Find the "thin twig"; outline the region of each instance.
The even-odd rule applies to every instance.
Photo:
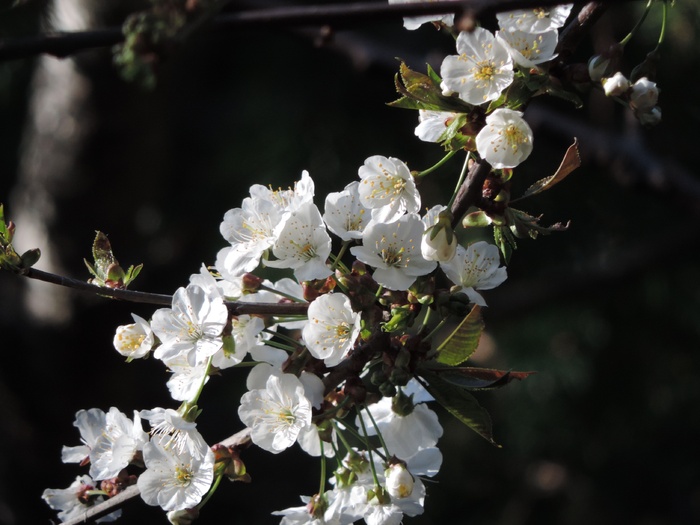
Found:
[[[87,282],[50,273],[33,268],[29,268],[23,275],[27,277],[62,286],[88,293],[104,296],[136,303],[143,303],[162,306],[172,306],[172,296],[168,295],[96,286]],[[231,316],[240,315],[306,315],[308,308],[308,303],[251,303],[235,301],[224,301]]]
[[[131,500],[139,496],[140,491],[137,485],[132,485],[113,497],[106,500],[89,508],[80,516],[64,522],[61,525],[77,525],[92,522],[113,512],[125,506]],[[250,442],[250,429],[246,428],[218,443],[227,447],[242,447],[246,445]]]

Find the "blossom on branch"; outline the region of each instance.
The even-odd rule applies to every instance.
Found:
[[[214,470],[214,455],[210,449],[203,456],[193,456],[186,450],[179,451],[166,447],[161,441],[151,441],[144,446],[143,457],[146,469],[139,477],[137,483],[142,498],[148,505],[159,506],[166,511],[172,511],[188,509],[196,506],[207,492],[213,482]]]
[[[481,306],[486,306],[485,299],[475,290],[488,290],[496,287],[506,280],[507,272],[505,267],[500,267],[500,254],[498,248],[494,245],[483,241],[471,244],[467,249],[459,245],[455,257],[449,262],[441,263],[441,267],[449,279],[457,285],[461,287],[463,292],[467,295],[472,302]]]
[[[266,450],[275,454],[281,452],[295,443],[301,430],[311,425],[311,404],[305,395],[304,387],[298,378],[291,374],[283,374],[279,376],[274,374],[269,376],[264,389],[257,389],[251,390],[242,396],[238,412],[241,421],[251,429],[251,438],[253,443]]]
[[[424,225],[419,216],[413,212],[403,216],[395,222],[387,224],[381,223],[370,224],[363,237],[363,246],[354,247],[349,250],[359,260],[375,268],[373,275],[375,281],[386,288],[393,290],[407,290],[418,276],[426,275],[436,268],[437,262],[425,260],[421,253],[421,243],[424,230]]]
[[[154,336],[151,328],[147,321],[141,317],[132,313],[132,318],[136,321],[132,324],[119,326],[116,331],[113,342],[115,349],[129,361],[145,357],[149,354],[154,342]]]
[[[163,360],[171,360],[180,355],[184,355],[192,366],[201,362],[217,352],[223,345],[221,335],[228,318],[228,311],[221,297],[210,297],[203,289],[196,285],[190,285],[186,288],[179,288],[174,295],[171,309],[160,309],[155,312],[151,323],[151,327],[162,343],[154,352],[154,357]]]
[[[523,31],[529,33],[542,33],[563,27],[573,7],[573,3],[551,7],[540,7],[510,11],[496,14],[500,28],[505,31]]]
[[[404,27],[409,30],[414,30],[426,23],[434,22],[438,23],[442,23],[449,27],[451,27],[454,23],[454,13],[449,13],[447,14],[438,14],[410,17],[404,17],[403,21],[404,23]],[[425,0],[389,0],[389,4],[419,3],[427,0]],[[428,0],[426,1],[431,2],[439,1],[437,0]]]
[[[530,33],[522,31],[500,31],[496,33],[497,39],[504,43],[509,51],[514,62],[521,67],[530,68],[549,61],[556,57],[555,51],[558,41],[558,32],[555,30],[539,33]]]
[[[472,32],[461,32],[457,38],[456,47],[458,55],[450,55],[444,59],[441,67],[442,85],[443,91],[457,93],[460,98],[470,104],[477,105],[497,99],[503,90],[511,84],[514,77],[513,62],[507,48],[492,33],[485,29],[478,27]]]
[[[522,113],[514,110],[499,107],[486,117],[486,126],[476,135],[476,142],[477,150],[481,157],[497,169],[516,167],[528,157],[532,151],[533,145],[533,133],[526,121],[522,117]]]
[[[317,298],[309,305],[308,314],[309,320],[303,329],[302,336],[311,354],[318,359],[322,359],[327,366],[335,366],[343,359],[352,348],[359,334],[361,314],[353,312],[350,300],[347,296],[340,294],[326,294]]]
[[[411,173],[405,163],[395,158],[388,158],[377,155],[366,159],[362,167],[358,171],[361,181],[358,189],[361,203],[367,208],[372,210],[371,214],[373,222],[387,223],[395,221],[405,213],[416,213],[420,210],[421,200]]]
[[[75,481],[66,489],[47,489],[42,493],[42,498],[53,510],[59,510],[58,517],[62,522],[77,519],[84,515],[88,508],[104,500],[103,496],[94,496],[90,495],[90,491],[97,490],[94,482],[88,475],[76,476]],[[97,522],[110,522],[116,520],[121,514],[121,510],[118,510],[95,521]]]

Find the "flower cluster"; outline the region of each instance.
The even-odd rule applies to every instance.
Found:
[[[441,88],[445,96],[454,95],[471,106],[477,106],[503,99],[505,91],[519,78],[531,75],[532,71],[556,57],[555,51],[558,41],[558,28],[563,26],[571,10],[572,4],[545,9],[523,10],[499,14],[498,19],[501,29],[494,34],[479,26],[470,32],[459,32],[456,44],[457,54],[444,58],[440,71],[442,77]],[[532,132],[519,111],[498,105],[486,116],[486,124],[475,137],[477,153],[495,168],[512,168],[524,161],[532,151]],[[423,140],[430,142],[443,142],[446,131],[457,116],[455,112],[433,111],[425,109],[420,111],[420,123],[416,130],[416,135]]]
[[[136,482],[145,502],[175,513],[195,509],[215,481],[217,458],[196,427],[197,399],[210,377],[249,358],[253,364],[237,411],[254,444],[276,455],[297,443],[311,456],[333,456],[345,449],[345,466],[330,480],[336,487],[316,496],[315,513],[323,512],[329,522],[349,523],[364,517],[367,523],[389,523],[421,512],[425,491],[417,476],[436,474],[442,457],[435,447],[442,430],[434,412],[425,403],[433,399],[411,375],[426,357],[427,342],[416,336],[410,352],[400,335],[407,334],[421,308],[426,315],[439,295],[463,294],[467,303],[486,305],[478,290],[493,288],[507,278],[496,247],[482,241],[465,248],[457,244],[446,206],[437,205],[421,216],[421,198],[409,167],[399,159],[374,155],[358,169],[359,180],[326,197],[323,214],[314,203],[314,182],[306,171],[290,190],[274,190],[254,185],[241,207],[226,212],[220,230],[230,245],[219,252],[214,272],[204,267],[173,295],[172,306],[156,310],[149,321],[134,315],[134,323],[118,327],[114,339],[115,349],[130,361],[151,356],[159,360],[172,372],[167,384],[173,399],[183,403],[178,410],[159,408],[134,413],[132,420],[113,407],[106,413],[98,409],[82,410],[75,417],[82,445],[64,448],[63,461],[90,465],[90,479],[69,490],[78,495],[84,485],[99,482],[103,488],[91,491],[100,495],[119,478],[134,483],[126,468],[144,467]],[[299,316],[230,315],[226,303],[298,304],[304,308]],[[358,450],[348,445],[346,415],[353,409],[359,413],[355,425],[367,439],[381,432],[383,451],[371,446]],[[335,368],[366,351],[365,364],[333,385],[329,379]],[[265,266],[287,269],[294,275],[272,282],[257,278],[249,272]],[[77,496],[69,504],[47,489],[44,499],[67,516],[82,504]],[[348,269],[340,255],[331,256],[332,235],[342,242],[341,251],[354,255],[355,263]],[[295,509],[281,511],[286,523]],[[142,419],[149,421],[150,433],[143,431]],[[424,332],[432,325],[423,319]],[[377,403],[366,402],[371,394]],[[385,365],[375,362],[382,355]]]
[[[148,320],[133,314],[133,323],[117,327],[112,345],[129,362],[150,357],[159,360],[171,373],[166,385],[178,407],[135,410],[131,419],[116,408],[80,410],[74,420],[83,444],[63,448],[63,461],[89,467],[89,475],[79,476],[67,490],[46,489],[44,498],[63,520],[78,517],[89,507],[135,483],[143,500],[166,511],[172,523],[190,523],[222,479],[249,480],[237,445],[208,444],[198,430],[199,397],[210,379],[218,380],[234,367],[247,369],[246,391],[229,413],[246,427],[240,441],[279,455],[294,445],[323,462],[335,456],[338,467],[314,495],[301,497],[304,505],[275,512],[285,525],[306,523],[344,525],[363,519],[369,525],[390,525],[423,512],[426,490],[420,478],[436,476],[443,460],[437,444],[444,431],[429,403],[439,402],[464,423],[493,443],[487,417],[467,390],[496,387],[508,383],[495,370],[483,371],[472,377],[469,368],[459,366],[475,351],[483,328],[481,309],[488,305],[483,293],[500,285],[507,279],[506,263],[515,237],[532,237],[566,227],[539,227],[537,218],[510,207],[510,181],[514,170],[532,151],[533,135],[520,110],[548,81],[547,65],[555,56],[559,31],[572,10],[572,5],[499,13],[496,34],[480,27],[456,35],[456,54],[444,58],[439,72],[420,76],[402,66],[403,98],[394,105],[419,110],[418,138],[444,145],[448,157],[423,172],[412,171],[400,158],[373,154],[357,169],[357,179],[317,203],[314,180],[307,171],[287,190],[253,185],[241,205],[226,212],[218,229],[228,245],[218,252],[214,266],[205,266],[173,294],[170,307],[157,309]],[[459,151],[467,154],[451,203],[425,207],[416,183]],[[643,78],[633,84],[615,75],[604,82],[607,94],[626,97],[639,117],[656,111],[656,85]],[[488,169],[466,206],[460,208],[466,174],[475,161]],[[577,166],[566,158],[557,174],[531,185],[525,197],[549,189]],[[405,19],[406,28],[414,29],[427,21],[448,29],[454,21],[451,15]],[[496,244],[474,239],[469,227],[493,225]],[[264,275],[284,275],[275,281],[262,278],[264,268],[277,269]]]

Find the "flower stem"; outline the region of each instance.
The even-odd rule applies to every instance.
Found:
[[[268,291],[297,303],[306,303],[306,301],[302,299],[280,291],[262,284],[258,287],[262,290]]]
[[[341,270],[345,273],[349,273],[348,269],[345,266],[342,262],[342,258],[350,245],[352,241],[344,241],[341,247],[337,256],[335,256],[334,260],[331,266],[331,270],[335,271],[338,266],[341,266]]]
[[[387,446],[384,440],[380,430],[371,412],[367,408],[366,411],[370,419],[380,441],[382,448],[383,448],[387,458],[390,457],[390,454]]]
[[[187,406],[195,406],[201,394],[206,383],[213,358],[213,356],[210,356],[207,362],[206,369],[201,382],[195,394],[192,399],[187,402]]]
[[[423,337],[423,341],[428,341],[443,327],[447,320],[447,318],[442,318],[439,322],[430,332],[424,339]]]
[[[378,477],[372,456],[372,447],[369,446],[368,439],[368,435],[366,427],[359,407],[357,407],[358,419],[362,428],[365,443],[367,447],[368,458],[372,473],[374,482],[376,486],[380,485]],[[368,410],[365,406],[365,410],[368,411]]]
[[[425,176],[431,173],[439,168],[443,165],[456,154],[458,150],[451,150],[439,161],[433,166],[414,175],[415,180]]]
[[[321,474],[319,490],[318,494],[323,495],[325,491],[326,475],[326,459],[324,451],[324,444],[323,440],[319,437],[320,450],[321,462]]]
[[[199,504],[195,508],[199,511],[205,505],[217,489],[223,477],[223,472],[217,475],[211,487],[208,492]]]
[[[663,42],[665,37],[667,21],[668,9],[668,1],[664,0],[662,8],[662,24],[658,41],[655,51],[660,47]]]
[[[644,21],[649,13],[653,0],[649,0],[642,15],[637,23],[626,37],[621,40],[620,43],[621,46],[625,46],[631,39],[636,33],[641,26]]]
[[[457,195],[459,191],[463,184],[468,172],[468,168],[469,160],[471,157],[471,152],[467,152],[467,154],[459,179],[452,196],[446,208],[449,210],[451,210]]]

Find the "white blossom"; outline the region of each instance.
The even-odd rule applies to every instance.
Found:
[[[476,144],[478,153],[496,169],[511,168],[526,160],[532,151],[533,145],[533,133],[526,121],[522,117],[522,113],[514,110],[499,107],[486,117],[486,126],[476,135]]]
[[[80,434],[82,445],[70,447],[64,446],[62,449],[62,461],[65,463],[80,463],[84,461],[89,457],[91,449],[93,448],[100,437],[106,425],[106,415],[104,411],[97,408],[86,410],[79,410],[76,415],[73,425],[78,429]]]
[[[522,31],[530,33],[541,33],[557,29],[564,26],[574,4],[566,4],[553,7],[538,7],[499,13],[496,15],[501,29],[505,31]]]
[[[224,276],[239,276],[246,272],[252,272],[258,265],[262,254],[272,247],[276,240],[278,232],[291,213],[299,209],[302,205],[312,202],[314,191],[314,182],[305,170],[300,181],[295,182],[293,189],[281,190],[273,190],[261,185],[253,185],[250,189],[250,197],[243,200],[241,208],[234,208],[226,213],[219,229],[222,235],[232,246],[221,251],[217,259],[217,267]]]
[[[116,350],[122,355],[126,357],[130,360],[147,357],[154,343],[154,336],[151,328],[148,322],[140,316],[131,313],[135,323],[119,326],[114,337],[113,344]]]
[[[157,407],[151,410],[142,410],[139,415],[150,422],[152,442],[158,442],[163,448],[168,450],[172,449],[176,454],[184,454],[197,458],[203,458],[210,448],[196,428],[196,422],[185,420],[176,410]]]
[[[459,246],[457,254],[454,259],[446,263],[441,263],[441,267],[449,279],[457,285],[461,286],[463,291],[473,303],[486,307],[485,299],[475,290],[486,290],[494,288],[504,282],[507,277],[506,267],[500,267],[500,257],[498,248],[494,245],[481,240],[466,248]]]
[[[340,192],[330,193],[326,196],[323,219],[330,231],[345,241],[360,239],[363,231],[371,219],[371,211],[362,204],[359,193],[359,181],[354,181],[346,186],[344,190]]]
[[[443,430],[434,411],[433,411],[423,403],[416,404],[410,414],[400,415],[392,409],[392,398],[384,397],[378,402],[368,406],[367,410],[371,413],[377,428],[373,424],[366,411],[361,412],[368,435],[375,435],[378,428],[381,433],[390,453],[402,459],[410,457],[420,450],[434,446],[442,435]],[[357,422],[359,427],[359,418]]]
[[[457,115],[452,112],[427,110],[420,109],[419,112],[419,124],[415,130],[415,135],[421,140],[428,142],[435,143],[439,142],[442,136],[451,122]]]
[[[277,259],[264,261],[266,266],[278,268],[292,268],[298,281],[304,281],[327,278],[332,272],[325,263],[331,251],[331,239],[327,232],[318,208],[312,203],[306,203],[291,213],[287,219],[276,232],[277,238],[272,250]]]
[[[403,21],[404,23],[404,27],[408,30],[415,30],[425,23],[436,22],[444,23],[446,26],[451,27],[454,23],[454,13],[449,13],[447,14],[438,14],[410,17],[404,17]],[[425,0],[389,0],[389,4],[413,3],[417,3]],[[439,0],[427,0],[429,2],[434,2]]]
[[[539,33],[529,33],[521,31],[501,31],[496,33],[496,37],[504,43],[508,49],[515,63],[522,67],[529,68],[549,61],[556,57],[555,51],[558,41],[558,32],[555,30]]]
[[[373,279],[386,288],[393,290],[407,290],[418,276],[426,275],[435,269],[436,265],[435,261],[426,261],[421,254],[421,241],[424,229],[423,223],[417,214],[411,213],[403,216],[395,222],[387,224],[381,223],[370,224],[363,237],[363,246],[353,247],[350,251],[359,260],[375,268]]]
[[[361,181],[358,189],[362,205],[372,210],[372,221],[386,223],[395,221],[405,213],[416,213],[420,210],[421,200],[411,173],[405,163],[395,158],[388,158],[377,155],[366,159],[362,167],[358,171]]]
[[[206,384],[209,379],[206,362],[198,363],[192,366],[186,358],[180,355],[170,360],[164,362],[172,373],[166,384],[173,399],[179,401],[187,401],[191,399],[196,395],[203,383]],[[218,355],[221,351],[214,355]]]
[[[123,468],[127,467],[137,452],[141,450],[148,440],[148,434],[144,432],[138,412],[134,411],[133,420],[130,420],[116,408],[112,407],[106,415],[106,424],[102,433],[96,442],[90,453],[90,476],[97,480],[102,480],[116,477]]]
[[[318,359],[322,359],[326,365],[330,367],[338,364],[352,348],[359,334],[361,317],[360,313],[353,312],[349,298],[341,294],[326,294],[319,297],[310,303],[308,310],[309,321],[303,329],[302,337],[310,353]]]
[[[460,32],[456,43],[458,55],[451,55],[444,58],[441,68],[442,84],[443,89],[457,93],[461,99],[470,104],[477,105],[497,99],[503,90],[512,83],[514,76],[512,59],[506,47],[491,33],[485,29],[478,27],[471,32]]]
[[[301,430],[311,424],[311,405],[304,392],[304,387],[297,377],[291,374],[283,374],[279,376],[273,374],[269,376],[264,389],[251,390],[243,395],[237,412],[243,423],[251,429],[251,438],[254,443],[264,449],[273,453],[278,453],[294,444]]]
[[[214,455],[210,449],[201,457],[192,455],[185,450],[179,452],[165,446],[160,441],[151,441],[144,446],[143,457],[146,469],[139,477],[137,483],[142,498],[148,505],[159,506],[166,511],[174,511],[187,509],[195,507],[202,499],[209,489],[213,481],[214,471]]]
[[[95,482],[88,475],[76,476],[75,481],[66,489],[47,489],[42,493],[42,498],[53,510],[59,510],[58,518],[63,522],[75,519],[80,519],[91,506],[104,500],[103,496],[95,497],[89,497],[87,492],[91,490],[96,490]],[[95,521],[98,522],[110,522],[116,520],[121,514],[121,510],[116,511]],[[89,503],[84,502],[87,499]]]
[[[186,288],[179,288],[174,295],[171,309],[160,309],[155,312],[151,323],[151,327],[162,343],[154,352],[154,358],[165,360],[171,360],[180,355],[184,355],[193,366],[217,352],[222,346],[221,334],[228,318],[228,311],[221,297],[211,297],[206,294],[205,290],[196,285],[190,285]]]

